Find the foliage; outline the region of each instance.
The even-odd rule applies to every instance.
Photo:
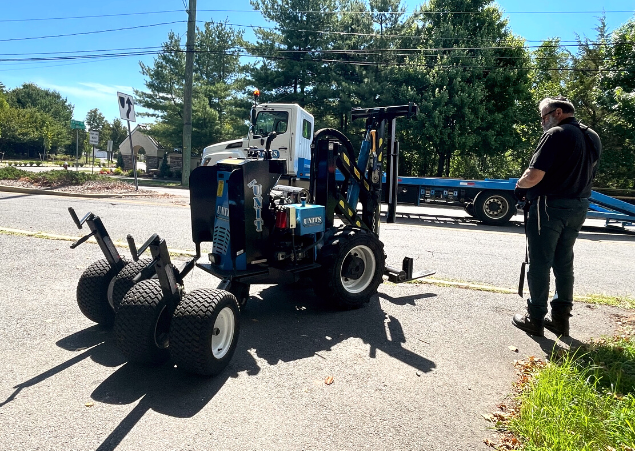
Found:
[[[18,169],[14,167],[5,167],[0,169],[0,180],[18,180],[23,179],[40,186],[55,187],[81,185],[89,181],[100,180],[108,180],[102,176],[88,172],[80,171],[54,170],[35,173]]]
[[[635,338],[626,336],[621,338],[603,339],[577,351],[564,353],[560,358],[549,363],[535,375],[533,380],[520,395],[520,414],[510,422],[509,427],[524,443],[525,450],[568,450],[627,449],[635,447],[635,426],[633,414],[635,405]]]
[[[168,159],[166,154],[162,160],[159,169],[159,175],[162,177],[168,177],[170,172],[170,167],[168,163]]]
[[[242,31],[235,30],[224,22],[211,22],[205,23],[203,29],[197,29],[195,46],[197,51],[194,63],[193,96],[192,102],[193,116],[192,121],[193,131],[191,144],[193,151],[200,151],[209,144],[241,136],[248,132],[244,122],[248,115],[249,104],[238,95],[245,85],[244,79],[240,76],[242,69],[239,59],[239,48],[243,46]],[[181,48],[181,38],[172,32],[168,36],[168,41],[163,44],[163,51],[154,61],[152,67],[141,63],[141,72],[146,78],[146,91],[135,90],[138,104],[151,111],[145,115],[156,119],[157,123],[151,126],[148,133],[168,148],[182,148],[183,110],[183,89],[185,73],[185,55]]]
[[[117,158],[116,167],[119,168],[123,169],[125,166],[123,156],[120,151],[117,156]]]

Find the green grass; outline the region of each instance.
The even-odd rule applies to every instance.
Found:
[[[97,180],[110,180],[108,177],[83,171],[57,170],[53,170],[36,173],[22,170],[14,167],[4,167],[0,169],[0,180],[16,180],[25,179],[36,185],[51,187],[72,186],[85,184],[85,182]]]
[[[635,337],[624,336],[601,340],[571,352],[566,352],[537,371],[519,395],[519,413],[508,422],[507,427],[523,444],[523,449],[532,451],[543,450],[562,451],[635,450]]]

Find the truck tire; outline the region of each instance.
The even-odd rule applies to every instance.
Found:
[[[141,281],[133,286],[122,300],[115,318],[114,331],[116,345],[129,362],[148,364],[159,364],[165,361],[169,356],[168,350],[169,342],[169,331],[172,314],[172,310],[163,294],[159,281],[155,279]]]
[[[313,287],[316,294],[339,309],[356,309],[369,302],[371,297],[377,293],[377,288],[382,281],[385,265],[385,255],[383,251],[383,243],[373,234],[364,230],[348,226],[338,230],[328,238],[319,253],[318,262],[321,266],[313,276]]]
[[[240,328],[240,310],[235,296],[228,291],[220,290],[200,289],[185,295],[177,307],[173,316],[170,333],[170,354],[177,367],[186,372],[205,376],[213,376],[219,374],[229,363],[236,349]]]
[[[517,213],[516,202],[512,194],[501,191],[483,191],[478,193],[474,201],[475,217],[486,224],[493,225],[504,225]]]
[[[117,268],[112,268],[107,260],[101,259],[91,264],[81,275],[77,286],[76,295],[78,305],[82,313],[89,319],[101,325],[108,327],[112,326],[114,321],[115,315],[111,302],[108,296],[109,290],[114,279],[117,275]]]
[[[464,209],[465,212],[472,217],[473,217],[478,220],[480,220],[480,218],[477,214],[475,210],[474,204],[473,202],[469,202],[465,204]]]
[[[141,259],[135,262],[131,262],[124,267],[117,275],[109,286],[109,294],[108,298],[115,313],[118,311],[121,302],[126,294],[134,285],[133,280],[139,272],[151,263],[152,259]]]

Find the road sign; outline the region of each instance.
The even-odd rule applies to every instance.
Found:
[[[110,153],[112,152],[113,145],[113,141],[112,140],[108,140],[107,145],[107,152]]]
[[[71,129],[78,129],[85,130],[85,125],[83,121],[71,120]]]
[[[98,144],[99,138],[99,132],[97,131],[90,131],[89,134],[89,144],[96,145]]]
[[[117,94],[118,98],[118,102],[120,114],[121,119],[127,120],[132,122],[136,122],[136,118],[134,108],[134,102],[132,96],[130,95],[118,92]]]

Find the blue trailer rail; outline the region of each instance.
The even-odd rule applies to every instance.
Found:
[[[507,223],[516,213],[516,200],[513,193],[518,178],[474,180],[430,177],[398,177],[398,202],[419,206],[425,203],[440,203],[463,206],[466,212],[475,218],[488,224],[499,225]],[[610,196],[593,191],[590,199],[591,203],[587,218],[606,220],[606,225],[615,224],[623,226],[635,226],[635,206]],[[299,169],[298,178],[308,180],[310,176],[310,160],[299,159]],[[336,181],[344,181],[341,173],[336,171]],[[381,193],[385,194],[386,190]]]

